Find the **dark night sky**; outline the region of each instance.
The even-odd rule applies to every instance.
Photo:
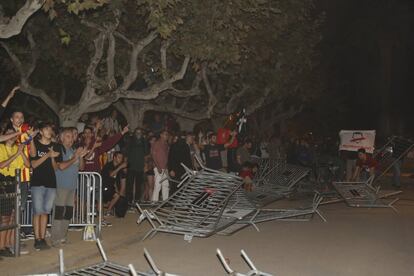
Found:
[[[400,134],[413,134],[414,112],[413,106],[414,100],[414,71],[412,67],[414,59],[414,1],[392,0],[320,0],[322,8],[326,10],[326,23],[324,31],[324,40],[322,48],[323,60],[329,93],[332,98],[343,98],[343,106],[346,111],[345,114],[344,127],[377,129],[381,135]]]

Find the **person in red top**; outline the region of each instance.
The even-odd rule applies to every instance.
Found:
[[[153,160],[154,164],[154,169],[155,181],[154,188],[152,196],[152,201],[157,202],[159,199],[159,193],[162,189],[162,200],[167,200],[169,193],[168,168],[167,164],[168,160],[169,146],[168,144],[169,134],[167,130],[162,131],[158,140],[151,145],[151,156]]]
[[[365,180],[369,178],[365,177],[368,173],[369,177],[372,177],[375,175],[375,170],[377,165],[377,161],[370,155],[366,153],[365,149],[362,148],[358,150],[358,157],[356,165],[356,167],[352,180],[356,181],[357,180]],[[360,177],[361,173],[365,174],[364,176]]]
[[[254,176],[252,166],[253,168],[253,164],[249,162],[244,162],[242,165],[242,167],[239,173],[239,175],[243,180],[243,188],[244,188],[246,192],[252,192],[253,190],[253,178]]]
[[[90,127],[85,127],[83,135],[83,141],[82,145],[91,151],[84,157],[85,163],[84,171],[93,172],[100,172],[99,156],[104,153],[108,151],[117,144],[124,134],[126,134],[129,130],[128,126],[125,126],[121,132],[114,135],[101,142],[96,140],[94,134],[94,130]]]

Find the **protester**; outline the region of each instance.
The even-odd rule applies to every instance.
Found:
[[[23,144],[23,153],[29,161],[29,147],[30,143],[37,134],[37,131],[33,131],[33,127],[29,127],[29,124],[25,123],[25,118],[23,112],[16,110],[11,114],[10,119],[11,127],[19,134],[17,137],[17,144]],[[21,162],[19,168],[20,170],[20,179],[21,205],[21,212],[25,211],[27,206],[27,200],[29,193],[31,174],[31,168],[27,167]],[[23,228],[20,234],[22,240],[26,240],[34,237],[34,234],[30,228]]]
[[[154,188],[155,181],[154,176],[155,176],[154,169],[154,163],[151,154],[150,154],[145,157],[144,171],[146,179],[144,187],[144,193],[143,197],[144,201],[150,201],[152,198],[152,196]],[[152,146],[156,141],[156,137],[154,136],[150,136],[148,140],[149,146],[152,147]]]
[[[372,156],[367,154],[365,150],[365,149],[362,148],[358,150],[358,159],[356,165],[356,169],[352,178],[353,181],[364,181],[371,177],[375,176],[375,169],[377,165],[377,161],[376,160],[372,158]]]
[[[185,165],[188,168],[192,170],[193,168],[193,159],[192,148],[194,141],[194,137],[192,133],[182,134],[178,139],[177,142],[172,145],[169,152],[168,158],[168,163],[169,173],[171,177],[175,180],[170,184],[170,194],[174,194],[177,190],[177,186],[185,172],[184,168],[181,164]]]
[[[33,169],[33,172],[31,184],[31,192],[33,207],[33,224],[35,239],[34,248],[37,250],[41,250],[50,248],[45,239],[48,217],[52,210],[56,194],[56,178],[55,171],[58,167],[55,158],[60,155],[57,145],[52,142],[53,131],[51,123],[42,123],[39,128],[40,132],[40,138],[31,141],[30,146],[31,165]]]
[[[167,166],[169,149],[168,141],[169,137],[169,133],[165,130],[161,132],[160,137],[151,147],[151,155],[154,162],[154,171],[155,179],[154,188],[152,196],[152,201],[158,202],[160,190],[162,191],[162,200],[166,200],[168,198],[169,194],[168,168]]]
[[[241,169],[241,166],[247,162],[249,162],[251,158],[251,151],[253,143],[251,139],[246,138],[242,146],[237,149],[237,159],[236,159],[239,166]]]
[[[84,161],[83,157],[88,153],[87,149],[82,147],[75,149],[74,146],[74,137],[72,127],[61,130],[60,137],[61,144],[59,150],[59,156],[55,158],[57,165],[56,176],[56,180],[57,187],[56,192],[56,196],[54,204],[54,218],[51,233],[52,246],[58,246],[67,242],[67,232],[70,220],[72,219],[74,204],[74,198],[78,180],[78,172],[84,168]]]
[[[243,179],[243,188],[244,188],[246,192],[252,192],[253,190],[253,164],[247,161],[242,164],[240,174],[239,172],[239,176]]]
[[[223,151],[231,145],[232,145],[234,140],[236,136],[235,132],[234,132],[231,138],[226,144],[222,145],[218,145],[217,142],[217,134],[213,133],[211,133],[208,139],[210,144],[206,145],[200,145],[200,147],[204,155],[206,164],[207,167],[216,170],[222,170],[223,168],[223,164],[220,152]]]
[[[85,164],[84,171],[95,172],[100,172],[100,166],[99,159],[100,155],[106,152],[116,145],[116,144],[122,137],[125,134],[129,131],[128,126],[123,128],[122,132],[116,134],[112,136],[101,142],[96,137],[92,128],[88,126],[89,127],[85,127],[83,134],[83,140],[81,146],[85,147],[90,151],[85,157]]]
[[[126,151],[126,155],[128,160],[127,183],[127,194],[128,202],[131,203],[134,201],[139,201],[143,195],[144,185],[144,168],[145,158],[149,153],[149,147],[148,143],[144,137],[143,131],[140,127],[134,130],[134,134],[130,136],[127,142]]]
[[[107,208],[106,214],[109,215],[113,208],[119,201],[123,201],[123,206],[119,206],[126,211],[128,206],[127,202],[124,202],[125,196],[126,184],[126,180],[127,172],[126,174],[127,163],[122,153],[118,151],[114,155],[114,157],[112,161],[106,164],[102,171],[103,197],[103,203]],[[122,216],[126,214],[124,212]]]
[[[16,175],[16,169],[20,169],[22,166],[29,168],[31,163],[23,152],[25,145],[22,144],[18,145],[16,143],[17,137],[15,136],[10,138],[4,143],[0,144],[0,180],[3,185],[0,184],[0,194],[5,193],[12,193],[16,192],[16,188],[14,184],[14,179]],[[14,230],[9,229],[5,231],[0,231],[0,257],[14,257]],[[14,199],[10,199],[2,204],[0,212],[0,228],[5,227],[14,223],[14,212],[17,211],[13,209],[14,205]],[[8,128],[5,133],[7,135],[16,133],[13,128]],[[21,249],[21,253],[29,253],[26,251]]]

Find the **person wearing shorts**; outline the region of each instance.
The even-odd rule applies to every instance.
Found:
[[[40,133],[40,138],[31,142],[30,147],[31,164],[33,169],[33,173],[31,183],[31,192],[33,208],[33,223],[35,238],[34,247],[37,251],[50,248],[45,239],[48,217],[52,210],[56,194],[56,178],[55,171],[58,167],[55,158],[59,156],[58,148],[56,144],[52,142],[53,131],[52,124],[44,123],[39,127]]]

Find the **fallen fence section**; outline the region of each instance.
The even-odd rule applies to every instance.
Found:
[[[375,182],[376,182],[392,168],[398,162],[411,151],[414,147],[414,142],[409,139],[402,137],[392,136],[384,146],[374,153],[373,157],[378,163],[376,169],[376,174],[369,184],[373,186]]]
[[[144,254],[152,270],[153,271],[147,272],[142,272],[136,271],[134,267],[130,264],[127,266],[120,265],[109,261],[99,239],[97,239],[97,245],[100,253],[102,257],[102,262],[81,268],[66,272],[65,273],[63,251],[64,250],[60,249],[59,254],[59,275],[95,275],[99,276],[102,275],[107,275],[128,276],[132,275],[143,276],[152,276],[156,275],[169,276],[176,276],[176,275],[167,273],[160,270],[156,265],[153,259],[147,250],[144,247]]]
[[[284,221],[308,221],[313,218],[315,213],[326,223],[326,219],[318,209],[318,207],[323,198],[316,193],[311,206],[307,208],[289,209],[228,209],[224,212],[224,216],[235,216],[238,220],[234,224],[219,232],[218,234],[225,235],[231,235],[240,230],[246,227],[251,225],[258,231],[260,231],[257,225],[259,223],[271,221],[275,220]]]
[[[391,208],[395,211],[397,211],[393,205],[396,201],[400,200],[398,198],[394,199],[388,203],[381,199],[379,193],[379,187],[376,189],[366,182],[333,182],[333,185],[338,192],[345,201],[349,207],[355,207],[380,208]]]
[[[251,276],[255,275],[260,276],[273,276],[273,274],[268,273],[258,270],[247,254],[246,254],[244,250],[241,250],[241,254],[243,258],[251,270],[246,273],[241,273],[237,272],[231,268],[228,262],[224,256],[223,255],[220,249],[217,249],[216,251],[219,259],[225,270],[229,275],[240,276]]]
[[[288,164],[280,160],[275,161],[267,161],[273,165],[272,169],[267,169],[268,173],[262,178],[255,181],[255,190],[248,195],[251,201],[255,203],[256,206],[261,207],[280,199],[290,195],[295,189],[298,183],[310,172],[309,168]],[[264,160],[261,162],[267,164]]]
[[[231,195],[237,191],[242,185],[242,179],[234,175],[206,168],[193,173],[179,185],[182,186],[169,198],[153,210],[142,210],[138,203],[137,206],[141,213],[141,218],[138,223],[147,218],[153,229],[148,232],[143,239],[151,237],[160,232],[184,235],[185,240],[190,241],[193,236],[200,237],[207,237],[234,223],[238,219],[234,218],[222,218],[222,214]]]

